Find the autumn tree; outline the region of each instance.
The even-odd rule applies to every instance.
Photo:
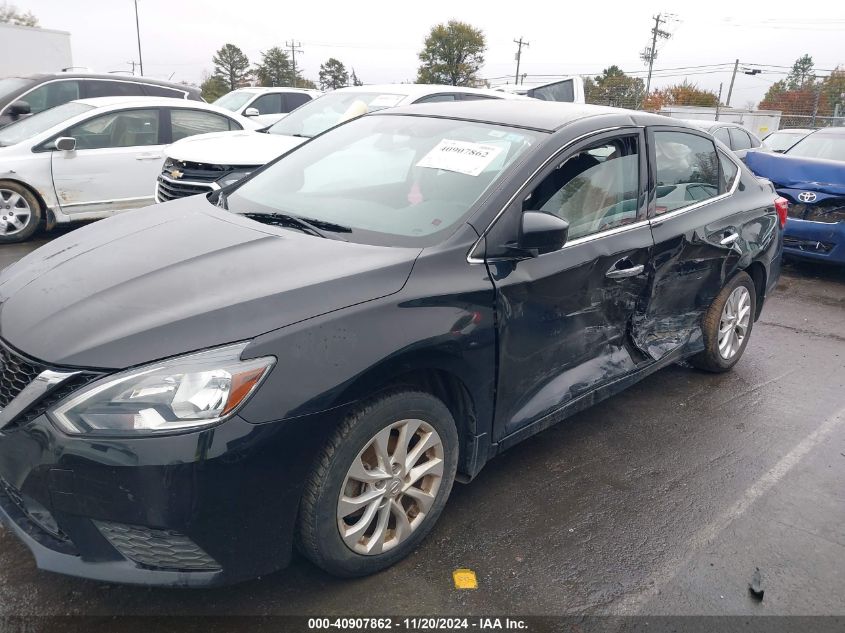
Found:
[[[484,62],[484,54],[486,47],[486,41],[483,32],[466,23],[452,20],[445,24],[439,24],[433,27],[425,40],[423,49],[418,55],[421,62],[418,71],[417,83],[430,84],[446,84],[458,86],[471,86],[477,82],[477,74]]]
[[[344,64],[335,58],[330,58],[323,64],[321,64],[319,72],[319,82],[321,90],[335,89],[347,86],[349,83],[349,74],[346,70]]]
[[[662,89],[654,89],[643,101],[643,110],[657,111],[666,106],[690,106],[715,107],[719,104],[718,96],[715,92],[699,88],[696,84],[685,81],[681,83],[672,85]]]
[[[585,94],[587,103],[593,104],[636,109],[639,105],[645,93],[645,86],[642,79],[627,76],[618,66],[614,65],[603,70],[601,74],[594,77],[585,79]]]
[[[31,11],[24,13],[19,10],[17,6],[3,2],[0,6],[0,23],[7,23],[19,26],[34,27],[38,27],[39,21]]]
[[[227,43],[216,52],[212,59],[216,74],[225,82],[229,90],[234,90],[250,78],[249,66],[250,68],[250,63],[248,58],[239,47],[229,43]]]
[[[778,110],[787,115],[803,115],[810,116],[814,114],[824,116],[832,116],[836,103],[845,103],[845,69],[837,68],[828,77],[818,78],[815,72],[812,58],[807,54],[796,60],[786,78],[775,83],[771,86],[759,105],[759,109]]]
[[[261,53],[262,58],[261,63],[256,65],[254,71],[260,85],[269,87],[282,86],[288,86],[292,85],[293,79],[293,70],[288,53],[278,46],[275,46]]]

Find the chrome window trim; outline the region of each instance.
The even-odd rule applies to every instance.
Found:
[[[519,187],[481,234],[468,251],[466,261],[470,264],[484,264],[485,259],[474,256],[474,252],[479,246],[494,225],[534,178],[563,153],[576,144],[590,137],[619,130],[643,130],[646,126],[638,125],[626,125],[622,126],[615,126],[592,131],[575,138],[565,144],[539,166]],[[564,245],[561,250],[574,245],[613,233],[620,232],[648,222],[648,219],[637,223],[600,232],[574,240]]]
[[[162,88],[176,92],[181,92],[184,100],[188,98],[188,92],[177,88],[172,88],[169,86],[163,86],[142,81],[128,81],[122,78],[118,79],[95,78],[79,77],[63,77],[49,80],[38,84],[17,97],[14,101],[21,100],[27,95],[41,87],[52,83],[64,81],[112,81],[131,84],[137,84],[157,88]],[[0,117],[4,113],[11,103],[0,111]],[[81,96],[70,101],[87,98]],[[144,98],[144,95],[139,95],[138,98]],[[172,98],[170,97],[153,97],[156,98]]]
[[[79,371],[62,372],[50,370],[43,371],[12,400],[4,409],[0,410],[0,429],[4,428],[16,417],[31,405],[40,399],[50,391],[68,379],[79,374]]]
[[[730,190],[718,195],[661,215],[653,217],[648,220],[651,226],[658,226],[664,221],[703,207],[715,202],[723,200],[733,195],[738,187],[741,177],[741,168],[738,162],[728,153],[716,148],[717,155],[721,154],[733,163],[737,168],[737,172]]]

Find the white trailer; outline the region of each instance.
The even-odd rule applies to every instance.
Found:
[[[736,108],[720,107],[718,111],[718,120],[741,125],[759,137],[763,137],[769,133],[779,129],[782,111],[764,110],[752,110]],[[689,106],[666,106],[660,109],[659,114],[681,119],[713,121],[717,119],[717,109],[713,107]]]
[[[0,77],[21,76],[45,72],[58,72],[73,65],[69,32],[31,27],[19,26],[0,22],[0,39],[3,51],[0,55]]]

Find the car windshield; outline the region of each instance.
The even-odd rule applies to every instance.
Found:
[[[367,113],[398,105],[407,95],[390,93],[349,91],[351,92],[335,92],[318,98],[302,106],[268,129],[268,133],[292,136],[313,137],[339,124]]]
[[[284,216],[295,216],[350,241],[389,246],[426,246],[436,244],[465,217],[473,206],[493,185],[507,168],[540,140],[541,133],[496,125],[447,119],[398,116],[369,116],[346,124],[304,145],[260,172],[229,195],[226,202],[230,210],[273,225]]]
[[[779,131],[773,133],[766,137],[764,144],[772,150],[781,152],[785,151],[806,135],[806,132],[797,132]]]
[[[235,90],[222,96],[213,102],[213,105],[226,109],[233,112],[237,111],[251,99],[256,94],[248,91]]]
[[[801,140],[788,150],[786,154],[793,156],[841,161],[845,161],[845,134],[834,134],[814,133]]]
[[[13,93],[19,90],[27,87],[35,83],[34,80],[22,78],[13,77],[11,78],[0,79],[0,100],[4,99]]]
[[[0,146],[13,145],[22,142],[42,133],[59,124],[86,111],[93,109],[93,106],[76,102],[69,102],[24,118],[0,130]]]

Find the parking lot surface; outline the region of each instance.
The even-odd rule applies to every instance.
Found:
[[[754,329],[746,354],[731,374],[714,375],[679,366],[663,370],[630,389],[525,442],[492,461],[470,485],[458,485],[433,533],[413,555],[383,573],[363,579],[340,580],[327,576],[299,557],[283,572],[232,587],[206,590],[173,590],[109,585],[37,571],[28,549],[0,527],[0,615],[245,615],[646,614],[734,614],[845,615],[845,342],[845,272],[806,265],[786,265],[777,293],[771,297]],[[455,590],[452,571],[464,567],[477,573],[478,590]],[[0,268],[43,243],[44,239],[24,245],[0,247]],[[766,592],[762,603],[752,599],[747,588],[757,567]]]

